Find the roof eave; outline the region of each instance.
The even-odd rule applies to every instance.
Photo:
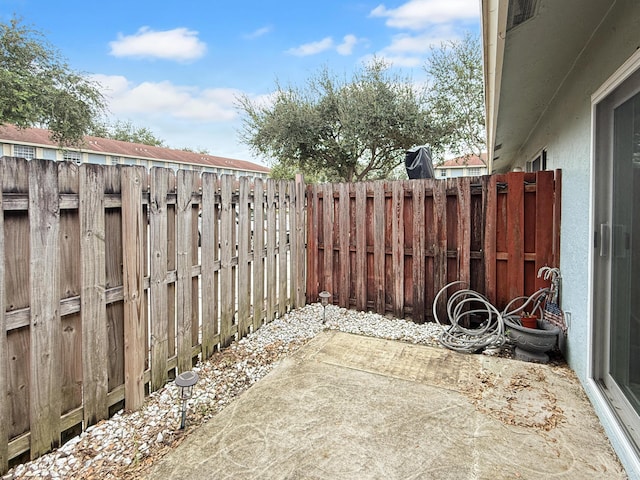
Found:
[[[508,9],[508,0],[481,0],[482,20],[481,25],[482,31],[485,96],[485,116],[487,143],[487,167],[490,174],[493,170],[493,161],[495,153],[495,141],[503,63]]]

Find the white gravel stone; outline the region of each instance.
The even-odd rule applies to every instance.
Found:
[[[321,304],[311,304],[291,312],[265,325],[194,368],[200,376],[188,405],[186,432],[209,419],[231,402],[237,395],[269,373],[280,359],[292,353],[324,329],[329,329],[381,338],[399,340],[416,344],[437,345],[441,327],[436,323],[415,324],[409,321],[331,306],[327,307],[325,313],[326,323],[322,324],[323,310]],[[106,479],[135,478],[135,468],[143,468],[139,463],[153,460],[148,458],[160,454],[160,449],[179,441],[185,433],[180,430],[181,408],[178,388],[171,382],[160,390],[150,395],[141,410],[133,413],[118,412],[110,419],[88,428],[59,449],[29,463],[17,466],[3,476],[3,480],[26,478],[87,478]]]

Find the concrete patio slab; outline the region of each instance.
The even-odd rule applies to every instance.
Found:
[[[148,479],[457,479],[523,479],[532,478],[577,479],[622,479],[627,478],[576,376],[566,367],[533,364],[483,355],[465,355],[442,349],[328,331],[321,333],[296,354],[280,363],[276,368],[205,425],[195,429],[183,443],[148,470]]]

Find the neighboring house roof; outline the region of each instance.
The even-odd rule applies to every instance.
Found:
[[[480,167],[485,167],[486,165],[487,154],[483,152],[480,156],[476,155],[470,155],[459,157],[445,161],[441,164],[438,165],[434,168],[449,168]]]
[[[541,120],[550,105],[560,93],[564,83],[600,24],[616,0],[600,0],[596,1],[570,0],[555,1],[531,0],[520,2],[512,0],[482,0],[482,33],[483,39],[487,143],[489,156],[488,165],[490,172],[508,171],[519,154],[522,147],[535,129],[540,127]],[[528,7],[524,16],[523,6]]]
[[[123,156],[148,160],[159,160],[196,165],[238,170],[269,173],[270,169],[266,167],[252,162],[204,154],[134,143],[96,137],[86,136],[84,144],[80,148],[68,147],[67,150],[101,154],[115,156]],[[0,130],[0,143],[4,141],[28,145],[48,147],[58,149],[62,148],[50,139],[50,130],[33,128],[20,129],[12,125],[1,125]]]

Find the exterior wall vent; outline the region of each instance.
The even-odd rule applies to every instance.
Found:
[[[530,19],[536,14],[538,4],[538,0],[510,0],[509,2],[507,24],[507,32]]]

